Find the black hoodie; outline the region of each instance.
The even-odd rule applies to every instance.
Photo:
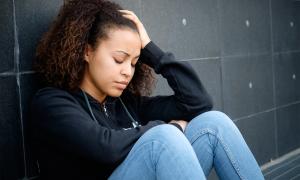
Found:
[[[31,109],[31,124],[30,124],[33,146],[40,166],[41,179],[73,179],[94,180],[107,179],[112,172],[126,157],[136,141],[148,130],[155,126],[166,123],[173,119],[181,119],[189,121],[195,116],[212,109],[212,101],[192,67],[186,62],[182,62],[176,61],[172,53],[165,53],[151,41],[141,52],[140,59],[154,69],[157,74],[160,74],[167,79],[169,86],[174,90],[174,95],[149,97],[143,96],[135,96],[125,89],[120,98],[106,97],[105,107],[90,95],[86,93],[92,112],[90,111],[87,103],[81,90],[70,92],[60,89],[52,87],[47,87],[39,90],[33,98]],[[140,125],[134,128],[131,119],[123,106],[126,106],[129,113]],[[93,114],[96,120],[93,120]],[[124,101],[124,105],[120,101]]]

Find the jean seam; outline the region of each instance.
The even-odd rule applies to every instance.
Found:
[[[155,172],[156,172],[157,164],[159,161],[161,157],[161,152],[166,149],[164,144],[162,142],[155,140],[156,141],[152,141],[152,147],[153,149],[153,144],[156,142],[160,143],[160,144],[164,146],[160,148],[160,152],[158,153],[157,151],[156,154],[159,154],[159,156],[156,160],[155,162],[153,159],[153,155],[154,153],[152,153],[151,159],[152,157],[152,161],[154,164],[154,168]],[[157,175],[156,173],[154,174]]]
[[[203,130],[196,133],[192,136],[191,137],[191,144],[192,144],[201,136],[205,134],[210,134],[216,137],[221,144],[227,156],[231,163],[238,175],[242,180],[246,180],[246,178],[244,178],[240,172],[240,170],[238,166],[237,167],[237,162],[235,161],[231,152],[226,144],[226,143],[223,142],[222,138],[217,135],[216,132],[211,129],[207,128],[203,129],[201,129]]]

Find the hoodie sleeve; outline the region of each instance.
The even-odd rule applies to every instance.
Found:
[[[211,98],[203,86],[196,73],[188,62],[184,62],[176,61],[173,54],[164,52],[155,44],[151,41],[142,50],[140,60],[154,69],[157,74],[161,74],[165,78],[166,78],[169,85],[174,91],[174,95],[166,96],[159,96],[149,97],[145,96],[137,97],[136,108],[138,109],[140,120],[146,123],[151,120],[159,119],[168,122],[173,119],[178,120],[180,119],[189,121],[197,115],[207,111],[211,110],[213,106]]]
[[[46,143],[47,145],[66,152],[78,155],[84,158],[104,164],[112,165],[120,163],[127,155],[140,136],[149,129],[157,125],[165,123],[162,121],[152,121],[143,126],[126,130],[119,130],[109,129],[100,125],[91,119],[74,97],[65,91],[52,88],[38,92],[35,96],[32,102],[31,111],[33,131],[33,134],[36,140],[41,143]]]

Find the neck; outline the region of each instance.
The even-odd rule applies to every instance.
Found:
[[[90,79],[85,76],[84,77],[82,81],[82,82],[79,87],[84,91],[90,95],[95,99],[102,104],[105,100],[105,98],[108,96],[104,93],[103,93],[95,86],[94,85],[90,80]]]

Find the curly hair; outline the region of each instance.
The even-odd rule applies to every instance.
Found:
[[[70,91],[76,90],[79,86],[83,78],[85,68],[84,53],[86,45],[89,44],[94,48],[98,46],[101,41],[107,39],[109,31],[113,28],[129,28],[137,32],[138,32],[136,25],[130,20],[122,16],[122,14],[118,10],[122,9],[121,6],[108,0],[67,0],[61,8],[57,17],[50,27],[49,31],[44,34],[37,47],[36,53],[36,57],[33,63],[33,68],[37,73],[42,84],[56,87]],[[134,94],[139,95],[150,95],[154,85],[155,79],[152,68],[143,63],[142,64],[140,59],[136,65],[135,73],[127,89]]]

